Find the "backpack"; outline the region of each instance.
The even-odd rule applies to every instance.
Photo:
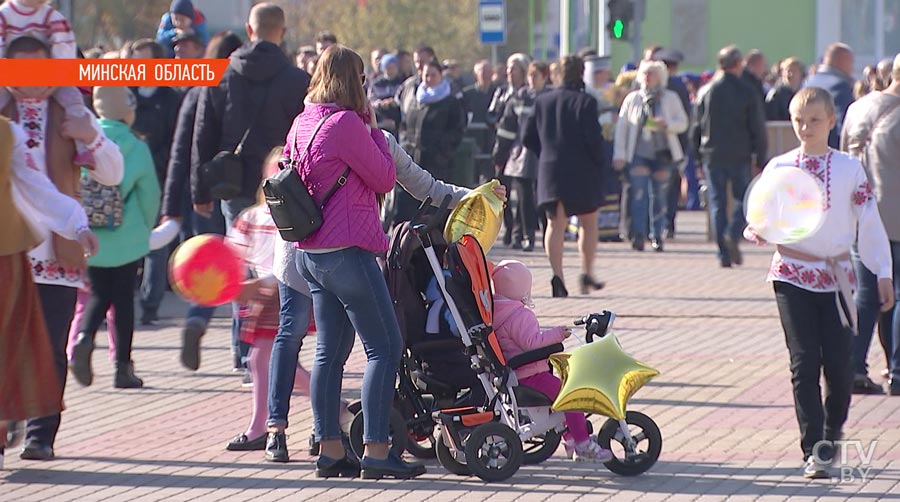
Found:
[[[349,165],[326,194],[320,205],[316,204],[296,169],[301,160],[308,154],[314,138],[328,118],[337,113],[333,111],[324,116],[318,123],[299,158],[295,159],[285,158],[279,162],[280,171],[274,176],[265,180],[263,184],[263,192],[273,220],[282,238],[288,242],[298,242],[310,236],[321,227],[323,220],[322,211],[324,207],[340,186],[344,185],[351,170]],[[295,130],[293,151],[296,151],[297,130]]]

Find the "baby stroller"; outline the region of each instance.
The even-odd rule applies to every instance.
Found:
[[[430,266],[419,239],[411,229],[416,225],[423,225],[418,231],[428,234],[433,247],[443,254],[446,247],[441,231],[450,199],[446,197],[437,213],[429,216],[424,214],[430,200],[421,206],[414,221],[399,224],[393,230],[387,257],[382,266],[394,306],[405,348],[400,361],[394,405],[390,416],[390,438],[392,451],[400,455],[406,449],[417,458],[435,458],[436,426],[432,412],[439,409],[472,404],[470,399],[484,398],[480,383],[471,368],[461,340],[453,336],[441,338],[425,335],[427,308],[424,293],[433,276]],[[348,438],[351,447],[360,457],[363,453],[363,416],[361,402],[357,400],[348,404],[348,411],[355,415],[349,427]],[[310,454],[318,454],[317,445],[312,437]],[[464,392],[474,386],[475,392]]]
[[[546,460],[556,451],[565,428],[563,413],[551,410],[552,400],[537,390],[518,385],[514,369],[565,350],[561,343],[524,353],[506,361],[492,327],[493,300],[486,260],[479,242],[469,234],[450,244],[445,257],[451,277],[445,281],[441,265],[426,226],[418,225],[412,229],[420,239],[428,260],[461,334],[466,353],[470,358],[489,400],[487,407],[472,406],[438,410],[433,414],[441,427],[436,449],[437,458],[448,471],[461,475],[475,475],[486,481],[501,481],[514,475],[522,464]],[[613,450],[614,458],[603,465],[619,475],[638,475],[649,469],[658,459],[662,444],[661,432],[651,418],[641,413],[628,411],[624,421],[608,419],[598,435],[599,445]],[[586,341],[590,343],[594,336],[605,337],[615,318],[611,312],[586,316],[576,321],[577,325],[586,325]],[[526,460],[525,445],[530,445],[530,458]]]

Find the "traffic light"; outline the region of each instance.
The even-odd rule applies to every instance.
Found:
[[[634,16],[634,4],[632,0],[608,0],[609,21],[607,25],[607,29],[611,38],[618,40],[625,40],[629,39],[629,28]]]

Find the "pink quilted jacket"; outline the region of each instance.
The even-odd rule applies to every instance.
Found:
[[[522,353],[561,342],[565,339],[565,333],[562,327],[557,327],[542,331],[535,314],[520,301],[507,299],[501,296],[495,295],[493,319],[493,324],[502,351],[507,360]],[[516,375],[519,380],[541,373],[549,371],[548,361],[544,360],[528,364],[516,370]]]
[[[329,117],[315,137],[309,152],[299,163],[297,169],[314,200],[320,205],[325,195],[348,166],[352,169],[346,183],[336,191],[323,210],[323,224],[317,232],[296,244],[299,249],[315,249],[357,247],[376,253],[387,251],[388,239],[382,228],[375,194],[389,192],[395,187],[396,169],[383,133],[378,129],[370,129],[360,116],[353,111],[342,110]],[[298,160],[320,119],[339,107],[332,105],[307,103],[303,112],[297,116],[287,137],[284,156]]]

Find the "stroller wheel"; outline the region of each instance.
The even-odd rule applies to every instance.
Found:
[[[650,469],[657,461],[661,452],[662,442],[661,432],[653,420],[645,414],[629,410],[626,415],[626,421],[629,427],[629,433],[635,445],[635,450],[632,454],[628,452],[626,440],[617,420],[608,419],[602,427],[597,439],[599,444],[603,447],[612,450],[614,458],[604,464],[612,472],[625,476],[633,476],[641,474]]]
[[[433,434],[421,436],[411,432],[410,431],[406,448],[408,452],[417,458],[422,459],[432,459],[436,457],[436,441]]]
[[[504,424],[497,422],[488,422],[476,427],[466,441],[465,446],[467,465],[472,472],[481,479],[489,482],[506,480],[515,474],[522,465],[524,458],[522,443],[516,432]]]
[[[523,465],[533,465],[541,463],[550,458],[558,448],[562,438],[560,433],[555,430],[550,430],[543,434],[534,437],[528,440],[523,442],[524,458]]]
[[[435,454],[441,465],[450,473],[461,476],[470,476],[472,473],[467,465],[463,462],[457,460],[457,457],[464,457],[464,453],[460,451],[456,453],[452,452],[449,445],[445,441],[442,434],[438,436],[434,449]]]
[[[389,432],[390,452],[400,457],[407,446],[408,438],[406,427],[406,423],[402,416],[395,408],[391,408]],[[363,434],[364,432],[364,419],[363,412],[359,411],[354,418],[350,426],[350,430],[349,434],[351,447],[358,457],[362,459],[364,452]]]

